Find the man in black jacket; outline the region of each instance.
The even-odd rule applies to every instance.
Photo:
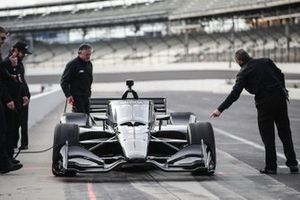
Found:
[[[90,58],[92,54],[92,47],[88,44],[82,44],[78,50],[78,57],[70,61],[66,66],[61,79],[61,86],[69,104],[73,105],[73,112],[78,112],[85,113],[89,114],[89,98],[91,95],[91,85],[93,81],[93,67]]]
[[[8,75],[7,70],[6,72],[4,68],[2,65],[2,58],[0,54],[0,62],[1,60],[0,67],[0,117],[0,173],[8,173],[8,172],[17,170],[21,168],[22,168],[22,164],[18,163],[13,163],[9,157],[7,151],[7,147],[6,130],[7,132],[6,124],[6,120],[4,112],[4,110],[2,102],[3,97],[7,97],[8,96],[8,92],[4,84],[3,83],[3,78]],[[4,28],[0,26],[0,47],[2,46],[7,36],[7,32]],[[14,63],[15,58],[10,57],[12,63],[13,61]]]
[[[26,105],[22,106],[21,111],[20,123],[21,131],[21,145],[19,149],[21,150],[25,150],[28,149],[28,119],[29,103]],[[24,80],[23,85],[25,90],[25,94],[27,95],[29,101],[30,101],[31,93],[30,93],[28,85],[25,78],[24,77]],[[25,77],[25,70],[24,65],[20,65],[21,67],[21,74]],[[16,143],[18,143],[18,139],[17,138]]]
[[[8,154],[11,159],[13,158],[14,150],[17,146],[18,141],[19,137],[19,130],[21,123],[21,115],[23,107],[28,105],[29,103],[30,94],[24,76],[24,66],[22,61],[26,54],[31,54],[27,47],[27,44],[23,42],[18,42],[11,48],[9,56],[15,56],[18,60],[14,63],[10,61],[9,57],[4,60],[2,64],[4,68],[8,73],[9,75],[4,77],[4,83],[8,91],[8,95],[4,97],[4,101],[6,105],[5,114],[7,121],[7,149]],[[15,163],[19,161],[14,160]]]
[[[233,102],[239,98],[240,94],[244,88],[250,93],[255,95],[255,101],[257,110],[259,131],[263,142],[265,146],[265,168],[260,170],[261,173],[270,174],[277,174],[277,162],[275,144],[274,122],[276,125],[278,130],[278,134],[283,144],[285,155],[287,159],[286,164],[290,169],[291,174],[299,171],[292,139],[287,107],[288,94],[285,85],[284,75],[278,67],[274,64],[272,60],[266,58],[254,59],[249,56],[247,52],[241,49],[236,52],[235,57],[236,62],[241,66],[241,69],[237,75],[235,84],[232,90],[223,103],[215,110],[211,113],[211,117],[219,117],[223,111],[231,106]]]

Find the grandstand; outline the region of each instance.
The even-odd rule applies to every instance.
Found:
[[[144,63],[221,61],[231,61],[233,52],[237,49],[244,48],[250,51],[253,56],[260,57],[266,56],[280,62],[300,62],[300,0],[234,0],[230,1],[222,0],[192,0],[188,1],[172,0],[129,0],[79,1],[64,1],[57,3],[40,4],[29,6],[0,8],[0,24],[8,29],[12,35],[11,43],[21,38],[28,40],[35,54],[27,59],[28,66],[62,66],[70,59],[76,56],[76,49],[81,42],[90,42],[94,48],[93,60],[97,64],[106,65]],[[74,39],[70,36],[72,31],[80,35],[79,39]]]

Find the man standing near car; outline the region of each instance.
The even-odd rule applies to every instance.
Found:
[[[291,174],[299,171],[293,144],[287,107],[288,94],[285,85],[284,75],[278,67],[273,62],[273,61],[267,58],[254,59],[250,57],[246,51],[240,49],[235,54],[235,60],[241,67],[241,69],[237,75],[235,84],[231,92],[220,106],[211,113],[211,117],[219,117],[223,111],[231,106],[233,102],[239,98],[240,94],[244,88],[250,93],[255,95],[255,100],[257,111],[257,115],[259,130],[261,137],[265,147],[265,167],[259,171],[260,173],[269,174],[277,174],[277,161],[275,143],[275,137],[274,124],[276,124],[279,136],[283,144],[285,155],[287,159],[286,164],[290,169]]]
[[[14,171],[19,169],[22,168],[22,164],[18,163],[13,163],[7,152],[7,144],[6,133],[7,129],[6,125],[6,121],[3,104],[2,105],[2,100],[8,96],[8,92],[3,82],[3,78],[8,74],[2,65],[2,58],[0,54],[0,102],[0,153],[0,172],[1,174],[11,172],[9,171]],[[6,39],[8,33],[7,32],[4,28],[0,26],[0,47],[3,45]],[[16,63],[16,58],[13,57],[15,56],[10,56],[9,59],[12,63]]]
[[[27,150],[28,148],[28,117],[29,103],[26,105],[22,106],[21,111],[20,123],[21,133],[21,145],[19,149],[22,150]],[[28,85],[26,81],[26,79],[24,78],[24,82],[23,84],[25,92],[25,95],[26,93],[29,101],[31,96]],[[21,70],[21,74],[24,74],[24,77],[25,77],[25,69],[23,63],[21,66],[20,64]]]
[[[61,78],[61,86],[64,93],[67,99],[67,102],[73,106],[72,109],[73,112],[77,112],[89,114],[89,99],[91,95],[91,85],[93,81],[93,67],[90,58],[92,54],[92,47],[88,44],[82,44],[78,50],[78,56],[67,64]]]
[[[32,54],[28,49],[26,43],[20,41],[13,45],[13,46],[9,53],[9,57],[6,58],[3,62],[3,68],[7,71],[9,75],[4,78],[4,83],[8,91],[8,95],[4,98],[5,106],[6,104],[5,114],[7,121],[7,135],[6,133],[7,141],[7,149],[8,154],[11,159],[13,158],[14,150],[17,146],[19,138],[19,130],[21,123],[21,115],[23,107],[28,105],[29,103],[30,94],[24,77],[24,66],[22,61],[27,54]],[[17,60],[13,63],[9,58],[13,55]],[[17,163],[20,161],[13,160],[13,162]]]

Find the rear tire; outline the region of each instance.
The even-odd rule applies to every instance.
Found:
[[[71,177],[76,176],[77,172],[76,171],[68,170],[63,170],[62,167],[62,158],[60,154],[60,150],[66,143],[67,140],[69,146],[74,146],[79,145],[79,127],[75,124],[59,124],[55,126],[54,140],[53,144],[52,165],[52,171],[53,175],[61,177]]]
[[[209,175],[213,175],[216,167],[216,154],[215,139],[213,129],[211,123],[207,122],[199,123],[200,122],[196,123],[192,123],[188,125],[188,140],[190,145],[197,144],[201,144],[201,139],[207,145],[212,155],[211,156],[212,158],[209,164],[209,165],[213,166],[211,167],[212,171],[210,169],[209,171],[197,170],[192,173],[195,175],[200,175],[198,174],[204,175],[202,174]]]

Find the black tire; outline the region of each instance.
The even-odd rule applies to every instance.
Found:
[[[194,113],[190,112],[172,112],[174,113],[170,113],[170,118],[171,124],[178,125],[187,125],[187,124],[196,122],[196,115]]]
[[[53,145],[52,164],[52,171],[53,175],[63,177],[69,177],[76,176],[76,171],[67,170],[61,170],[61,159],[60,150],[66,143],[67,140],[69,146],[74,146],[79,145],[79,129],[78,125],[74,124],[59,124],[55,126],[54,139]]]
[[[213,166],[213,171],[209,171],[205,172],[201,171],[196,171],[192,174],[198,174],[198,173],[202,174],[211,175],[213,174],[216,166],[216,154],[215,139],[213,129],[211,123],[207,122],[202,122],[204,123],[199,122],[197,123],[193,123],[189,124],[188,129],[188,140],[190,145],[195,144],[201,144],[201,140],[203,140],[204,143],[207,144],[212,154],[212,163],[214,167]]]

